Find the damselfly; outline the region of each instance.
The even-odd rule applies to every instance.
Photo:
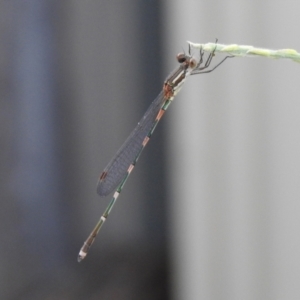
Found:
[[[79,262],[85,258],[89,249],[93,243],[100,229],[110,213],[128,178],[135,166],[140,156],[142,151],[150,139],[159,121],[164,114],[170,104],[181,88],[187,76],[211,72],[219,66],[224,60],[230,56],[225,57],[221,62],[211,69],[207,70],[212,60],[215,51],[212,51],[202,67],[204,52],[201,48],[198,60],[191,55],[191,50],[190,46],[188,54],[183,53],[177,54],[177,60],[180,65],[177,69],[170,74],[166,79],[163,85],[162,91],[152,103],[136,127],[107,166],[99,177],[97,188],[97,193],[101,196],[106,196],[116,189],[110,202],[93,230],[83,245],[79,253],[78,258]]]

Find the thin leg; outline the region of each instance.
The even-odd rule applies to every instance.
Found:
[[[204,51],[201,47],[200,50],[200,59],[195,69],[191,73],[191,75],[201,74],[205,73],[209,73],[216,69],[216,68],[224,62],[227,58],[231,58],[235,56],[226,56],[223,60],[210,70],[204,71],[202,71],[206,69],[210,66],[212,59],[215,55],[215,53],[217,46],[216,46],[212,52],[209,55],[203,67],[200,67],[200,66],[203,62]],[[217,38],[215,42],[217,45],[218,40]],[[190,44],[189,46],[189,53],[190,51]]]
[[[203,71],[205,68],[204,67],[200,69],[196,70],[195,69],[192,73],[191,71],[191,75],[201,74],[208,73],[212,72],[214,70],[219,66],[228,58],[232,58],[235,56],[226,56],[225,58],[210,70]],[[209,67],[209,64],[208,64],[206,68]]]

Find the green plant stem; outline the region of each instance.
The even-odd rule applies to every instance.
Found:
[[[211,52],[213,51],[221,53],[226,53],[233,56],[242,56],[240,57],[249,56],[259,56],[271,58],[276,59],[290,59],[296,62],[300,62],[300,53],[293,49],[286,49],[274,50],[261,48],[257,48],[252,46],[244,45],[240,45],[234,44],[226,45],[213,43],[199,44],[188,42],[192,48],[196,48],[200,49],[201,48],[205,51]]]

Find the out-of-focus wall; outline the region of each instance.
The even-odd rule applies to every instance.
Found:
[[[235,58],[227,61],[212,73],[190,77],[170,110],[169,126],[170,136],[168,143],[168,169],[171,175],[169,204],[171,213],[170,232],[170,246],[172,266],[172,291],[173,299],[197,300],[202,299],[300,299],[300,234],[300,117],[299,85],[300,71],[299,64],[286,60],[275,60],[259,58]],[[164,1],[165,22],[164,37],[169,68],[173,63],[169,54],[186,40],[203,43],[212,42],[218,37],[220,43],[228,44],[233,43],[273,49],[290,48],[300,49],[298,34],[299,22],[298,13],[300,4],[296,1],[189,1]],[[216,55],[212,64],[219,62],[222,56]]]
[[[96,182],[100,173],[136,125],[149,104],[159,92],[162,87],[159,19],[159,2],[143,3],[136,1],[59,1],[39,0],[19,1],[12,0],[0,2],[1,28],[0,59],[1,97],[0,102],[1,144],[1,194],[0,299],[164,299],[168,298],[166,246],[164,212],[163,157],[162,132],[156,135],[155,148],[149,145],[146,159],[141,158],[118,202],[85,261],[77,264],[77,256],[80,248],[108,203],[109,197],[100,200],[96,193]]]

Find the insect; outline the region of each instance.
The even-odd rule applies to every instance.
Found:
[[[207,70],[212,60],[215,50],[210,53],[203,66],[204,51],[200,48],[200,56],[198,60],[191,55],[191,49],[189,45],[188,54],[180,53],[177,56],[179,67],[170,74],[164,82],[162,90],[156,98],[151,104],[140,121],[113,158],[109,163],[101,174],[98,181],[97,188],[97,193],[101,196],[106,196],[115,190],[112,199],[93,230],[83,245],[78,256],[78,262],[84,259],[88,252],[102,226],[108,217],[128,178],[135,166],[144,148],[149,141],[158,123],[173,100],[182,87],[185,80],[189,75],[193,75],[207,73],[211,72],[215,69],[230,56],[226,56],[223,60],[210,70]]]

